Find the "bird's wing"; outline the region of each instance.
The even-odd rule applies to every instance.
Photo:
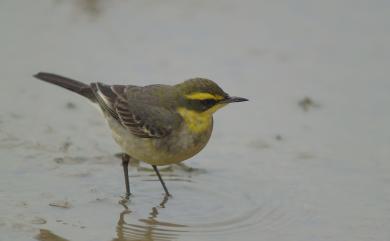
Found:
[[[125,85],[107,85],[100,83],[92,83],[91,87],[101,108],[102,108],[104,112],[110,115],[118,121],[123,126],[129,130],[133,134],[142,138],[161,138],[166,136],[171,133],[172,130],[179,125],[181,118],[178,114],[161,106],[149,101],[143,101],[143,99],[154,99],[154,95],[149,98],[145,95],[151,94],[143,90],[144,87]]]

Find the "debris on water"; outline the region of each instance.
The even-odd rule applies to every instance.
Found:
[[[52,160],[58,164],[79,164],[84,162],[87,161],[87,158],[83,157],[57,157]]]
[[[39,217],[35,217],[30,221],[32,225],[33,224],[41,224],[39,225],[43,224],[45,224],[48,222],[43,218]]]
[[[20,207],[27,207],[28,205],[29,204],[25,201],[21,201],[15,204],[17,205],[15,206]]]
[[[67,102],[66,104],[66,108],[69,109],[76,109],[77,106],[75,106],[77,105],[72,102]]]
[[[72,142],[68,141],[66,141],[61,145],[60,150],[60,151],[65,152],[67,152],[68,151],[70,146],[72,145]]]
[[[71,206],[70,202],[69,202],[65,200],[58,200],[60,201],[56,201],[49,203],[49,206],[57,207],[67,209],[71,208]]]
[[[313,100],[312,98],[308,97],[304,97],[303,99],[298,102],[298,105],[306,112],[310,110],[312,108],[316,108],[320,107],[320,105],[314,101]]]
[[[283,140],[282,136],[279,134],[275,136],[275,139],[279,141]]]
[[[60,164],[64,163],[64,158],[62,157],[57,157],[59,158],[54,158],[54,160],[52,160],[58,164]]]

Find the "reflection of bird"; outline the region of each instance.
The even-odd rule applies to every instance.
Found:
[[[116,238],[111,241],[129,241],[133,240],[146,241],[168,241],[172,240],[177,239],[179,233],[185,230],[179,230],[188,226],[166,222],[158,221],[159,210],[164,208],[168,201],[168,196],[164,195],[162,202],[158,206],[152,207],[148,217],[142,219],[136,220],[140,223],[127,223],[125,219],[131,212],[128,208],[126,199],[119,203],[125,208],[121,213],[118,221],[116,230],[117,234],[117,238]]]
[[[130,85],[107,85],[97,82],[88,85],[78,81],[48,73],[37,73],[35,77],[50,83],[55,84],[79,94],[98,104],[102,110],[112,130],[114,139],[123,149],[122,162],[124,170],[126,189],[126,194],[130,196],[130,190],[128,176],[128,162],[131,157],[151,164],[159,179],[167,195],[170,195],[156,165],[164,165],[181,162],[197,154],[207,143],[212,132],[213,120],[212,116],[215,111],[229,103],[247,101],[247,99],[238,97],[231,97],[212,81],[207,79],[197,78],[188,80],[174,86],[164,85],[152,85],[141,87]]]
[[[40,231],[38,235],[35,238],[36,240],[41,241],[69,241],[69,240],[59,236],[55,234],[49,230],[45,229],[41,229],[38,231]]]

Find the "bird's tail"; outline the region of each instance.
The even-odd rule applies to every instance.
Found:
[[[94,94],[90,86],[84,83],[68,78],[54,74],[42,72],[37,73],[39,74],[34,75],[35,78],[57,85],[74,92],[83,96],[96,103],[96,99]]]

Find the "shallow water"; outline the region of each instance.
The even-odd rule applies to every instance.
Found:
[[[2,73],[0,95],[0,240],[236,240],[390,240],[390,147],[389,111],[390,93],[389,3],[385,1],[336,1],[316,2],[300,0],[295,2],[259,1],[170,1],[162,3],[156,1],[44,0],[25,2],[7,0],[0,3],[0,69]],[[119,151],[99,113],[82,98],[32,78],[37,71],[49,71],[85,81],[102,81],[110,83],[149,84],[158,83],[173,84],[191,77],[200,76],[214,79],[230,94],[249,98],[250,102],[235,104],[219,111],[215,117],[215,129],[210,143],[199,155],[185,162],[185,166],[162,167],[162,174],[173,197],[166,199],[158,179],[148,165],[134,162],[130,169],[130,182],[133,195],[128,202],[123,200],[124,185],[120,160],[116,155]]]

